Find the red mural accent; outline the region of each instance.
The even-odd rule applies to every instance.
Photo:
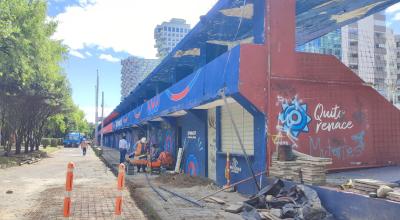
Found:
[[[268,123],[268,141],[267,147],[271,150],[268,156],[276,149],[276,145],[282,142],[290,143],[299,151],[313,156],[324,157],[329,157],[333,159],[333,165],[328,168],[331,170],[380,166],[395,164],[400,164],[400,148],[395,144],[400,142],[400,111],[387,101],[371,87],[364,85],[358,76],[332,56],[301,53],[296,54],[296,72],[292,74],[277,74],[271,77],[271,91],[270,95],[263,91],[268,91],[268,80],[266,76],[268,71],[265,64],[265,48],[261,46],[245,46],[241,47],[242,52],[240,72],[240,93],[267,115]],[[279,116],[283,110],[283,105],[285,101],[290,105],[295,97],[299,100],[299,105],[306,105],[306,111],[311,120],[308,125],[307,131],[300,131],[297,137],[290,137],[283,131],[276,128],[280,126]],[[298,114],[293,114],[292,120],[297,120]],[[252,54],[252,56],[244,56],[244,54]]]
[[[171,95],[171,100],[176,101],[178,101],[184,98],[189,93],[190,89],[187,85],[184,90],[178,93],[174,94]]]

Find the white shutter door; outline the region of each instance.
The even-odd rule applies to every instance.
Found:
[[[233,119],[236,124],[247,154],[250,155],[254,155],[254,119],[252,115],[239,104],[236,102],[234,103],[228,104],[233,116]],[[221,111],[221,132],[222,152],[228,152],[238,154],[243,154],[240,144],[236,135],[226,106],[222,106]]]

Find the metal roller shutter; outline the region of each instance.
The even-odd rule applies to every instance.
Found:
[[[231,111],[233,115],[233,118],[236,124],[238,129],[247,154],[250,155],[254,155],[254,119],[252,115],[238,103],[234,102],[235,103],[228,104]],[[221,136],[222,152],[226,152],[238,154],[243,154],[238,139],[236,135],[231,121],[226,106],[222,106],[221,111]]]

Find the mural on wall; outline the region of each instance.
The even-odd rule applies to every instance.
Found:
[[[165,131],[164,142],[164,151],[166,151],[172,154],[174,154],[174,142],[175,136],[173,131],[171,130],[167,130]]]
[[[199,165],[196,156],[193,154],[189,154],[186,160],[186,173],[190,175],[191,176],[197,176],[198,174],[199,169]]]
[[[314,111],[314,119],[317,121],[315,134],[316,133],[317,134],[320,132],[331,132],[337,130],[347,130],[353,128],[353,122],[350,120],[343,120],[344,116],[345,118],[346,111],[344,110],[339,106],[337,104],[330,108],[323,105],[324,104],[318,103]]]
[[[233,157],[230,164],[230,172],[232,173],[239,174],[242,170],[242,169],[239,165],[239,163],[236,157]]]
[[[149,115],[156,113],[158,111],[160,104],[160,96],[158,95],[148,101],[147,104],[147,110]]]
[[[143,106],[142,104],[138,110],[136,110],[138,111],[133,113],[135,119],[140,119]]]
[[[278,122],[277,126],[278,134],[278,140],[274,141],[277,144],[290,144],[283,141],[282,137],[283,137],[282,133],[288,138],[293,146],[297,147],[296,142],[300,133],[306,133],[310,131],[308,126],[311,121],[311,117],[307,113],[308,108],[307,104],[303,103],[296,95],[292,100],[288,100],[282,97],[278,97],[278,101],[281,106],[281,111],[278,116]]]
[[[360,165],[362,159],[367,160],[362,157],[366,150],[366,129],[364,121],[357,118],[365,118],[366,114],[354,108],[346,108],[347,105],[343,104],[333,103],[329,101],[323,102],[321,100],[305,103],[296,95],[292,99],[279,96],[277,97],[279,109],[276,128],[278,133],[272,136],[273,143],[277,146],[283,144],[291,145],[304,153],[314,156],[331,158],[335,161],[341,161],[348,164],[356,165]]]
[[[199,77],[201,70],[199,69],[196,73],[194,77],[193,78],[184,88],[184,89],[178,92],[172,92],[171,89],[167,89],[166,92],[166,94],[170,100],[176,102],[181,100],[185,98],[189,93],[193,87]]]

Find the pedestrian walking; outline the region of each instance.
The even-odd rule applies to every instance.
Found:
[[[125,157],[127,152],[128,144],[127,139],[126,141],[126,137],[123,133],[122,138],[119,142],[120,159],[120,163],[124,163],[125,161]]]
[[[88,143],[87,144],[86,139],[84,139],[82,140],[80,145],[83,153],[83,156],[85,156],[87,151]]]

